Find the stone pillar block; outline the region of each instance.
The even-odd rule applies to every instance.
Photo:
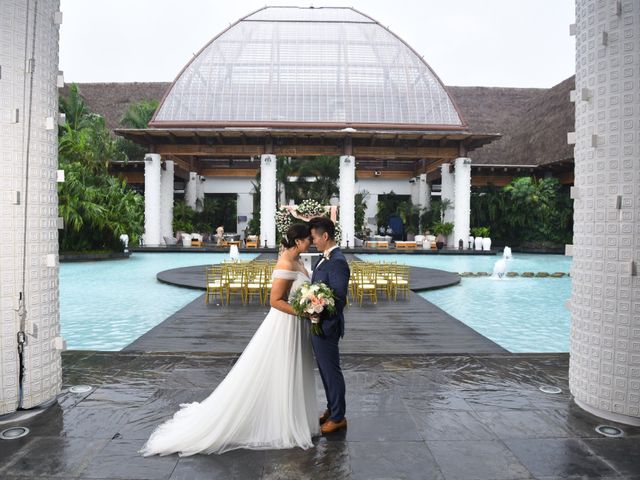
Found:
[[[161,170],[161,243],[164,243],[164,237],[173,237],[173,216],[174,194],[174,161],[164,160],[164,169]]]
[[[146,154],[145,159],[145,223],[144,244],[150,246],[157,246],[161,244],[161,161],[160,154]]]
[[[261,209],[260,224],[260,241],[262,246],[264,246],[265,239],[268,247],[276,247],[276,226],[275,222],[276,208],[276,156],[271,154],[266,154],[261,156],[261,166],[260,205]]]
[[[634,267],[640,259],[640,108],[640,1],[621,1],[619,11],[610,7],[613,2],[598,2],[591,0],[576,0],[576,92],[588,91],[589,95],[580,95],[575,104],[575,165],[573,258],[572,263],[571,330],[569,384],[576,403],[584,409],[606,419],[640,426],[640,280]]]
[[[355,225],[355,157],[351,156],[340,156],[340,167],[339,186],[340,192],[339,196],[340,200],[339,207],[339,220],[342,231],[341,246],[345,247],[348,240],[349,246],[354,247]]]

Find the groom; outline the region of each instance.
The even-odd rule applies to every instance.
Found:
[[[339,348],[338,344],[340,339],[344,334],[344,320],[343,311],[346,301],[350,272],[348,264],[343,254],[336,244],[335,239],[335,227],[332,221],[326,217],[314,217],[309,222],[313,242],[319,252],[323,252],[323,256],[316,265],[312,277],[312,283],[324,283],[333,291],[335,300],[335,313],[330,316],[322,316],[321,327],[324,335],[312,335],[312,344],[327,400],[327,409],[320,418],[321,431],[324,435],[347,427],[347,421],[345,417],[345,384],[340,365]]]

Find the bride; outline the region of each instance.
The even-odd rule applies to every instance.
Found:
[[[313,360],[309,322],[296,316],[288,300],[302,283],[309,280],[308,273],[299,258],[300,253],[307,251],[312,241],[308,225],[296,224],[290,227],[282,241],[284,249],[274,269],[270,301],[271,309],[232,369],[209,397],[199,403],[183,404],[173,418],[156,428],[140,452],[145,456],[166,455],[177,452],[183,457],[199,453],[221,453],[239,448],[256,449],[283,449],[297,446],[306,449],[313,446],[312,436],[319,434]]]

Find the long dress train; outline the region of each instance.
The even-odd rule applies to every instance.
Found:
[[[156,428],[140,452],[145,456],[157,454],[166,455],[177,452],[184,456],[200,453],[221,453],[238,448],[257,449],[280,449],[298,447],[305,449],[312,447],[312,436],[319,434],[313,360],[309,323],[272,307],[235,365],[209,397],[202,401],[182,405],[172,418]],[[300,272],[276,269],[272,277],[293,280],[290,296],[308,277]]]

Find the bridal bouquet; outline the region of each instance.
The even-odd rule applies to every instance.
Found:
[[[296,314],[301,316],[305,314],[309,315],[312,323],[311,330],[314,335],[322,335],[320,314],[325,311],[331,314],[335,311],[335,301],[332,290],[325,283],[318,283],[312,284],[305,281],[294,294],[291,304]]]

